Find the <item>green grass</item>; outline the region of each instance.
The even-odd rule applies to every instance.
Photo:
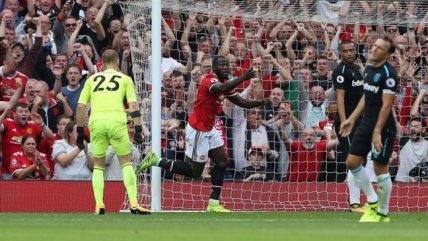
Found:
[[[330,240],[363,240],[392,241],[427,240],[428,213],[392,213],[391,218],[391,223],[358,224],[359,214],[345,213],[317,213],[313,212],[301,213],[288,213],[156,213],[149,216],[140,216],[123,213],[108,213],[103,216],[95,216],[91,214],[75,213],[0,213],[0,241],[7,241],[70,241],[88,241],[109,240],[129,241],[133,240],[155,241],[159,240],[178,241],[221,241],[230,240],[237,241],[302,240],[315,241]]]

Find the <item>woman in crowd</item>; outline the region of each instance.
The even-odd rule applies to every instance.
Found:
[[[48,162],[45,154],[41,153],[36,150],[36,141],[34,137],[29,135],[25,135],[21,141],[22,151],[16,152],[12,154],[11,159],[10,170],[12,174],[13,179],[42,179],[49,178],[50,171]]]
[[[88,150],[88,143],[85,142],[85,145],[83,149],[79,148],[76,144],[77,134],[75,121],[71,121],[66,125],[63,136],[63,139],[55,142],[53,148],[52,156],[55,162],[55,172],[54,179],[59,180],[91,180],[92,173],[92,169],[94,164],[94,160],[92,154]]]

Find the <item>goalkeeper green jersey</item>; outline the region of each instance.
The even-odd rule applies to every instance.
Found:
[[[108,69],[104,71],[93,75],[88,78],[81,93],[78,103],[86,104],[91,103],[91,109],[89,121],[89,124],[97,120],[105,120],[126,122],[127,120],[123,102],[126,97],[127,102],[136,102],[136,96],[133,82],[130,77],[115,70],[111,69]]]

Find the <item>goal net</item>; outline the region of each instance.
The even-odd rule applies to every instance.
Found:
[[[400,82],[394,107],[401,130],[390,161],[390,171],[393,181],[391,211],[425,211],[428,200],[428,189],[424,183],[425,177],[422,171],[414,172],[427,157],[428,145],[411,135],[424,136],[424,132],[415,129],[411,116],[425,116],[426,71],[428,48],[426,21],[428,17],[428,4],[421,1],[400,1],[388,2],[376,1],[246,0],[162,0],[162,45],[162,76],[151,76],[151,38],[152,32],[151,1],[120,1],[124,16],[123,21],[128,30],[132,62],[132,72],[145,123],[149,129],[152,124],[150,118],[152,111],[162,116],[162,122],[153,124],[161,126],[161,157],[183,162],[185,143],[184,128],[193,109],[200,80],[212,71],[212,56],[219,55],[227,57],[230,64],[230,79],[242,76],[250,67],[259,70],[259,76],[244,82],[235,89],[245,99],[271,99],[274,107],[248,110],[236,106],[225,100],[216,120],[216,127],[222,135],[229,163],[220,202],[233,211],[301,211],[348,210],[350,202],[366,203],[364,195],[349,199],[348,181],[345,160],[335,134],[334,123],[337,107],[331,74],[340,62],[338,47],[342,41],[350,40],[356,43],[357,59],[355,64],[364,69],[369,51],[378,37],[389,34],[399,46],[389,61],[398,72]],[[163,170],[161,176],[161,208],[165,211],[204,211],[210,195],[210,170],[213,164],[207,156],[206,166],[201,178],[189,178]],[[139,198],[143,205],[150,206],[150,172],[139,175]],[[151,86],[162,84],[162,109],[151,109]],[[374,184],[376,180],[369,154],[365,166]],[[287,146],[284,136],[294,143],[309,144],[302,149]],[[145,149],[151,149],[151,138],[146,137]],[[127,208],[126,196],[123,209]]]

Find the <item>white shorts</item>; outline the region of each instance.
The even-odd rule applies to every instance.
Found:
[[[186,132],[186,146],[185,155],[190,158],[195,162],[201,163],[206,162],[208,158],[208,154],[209,150],[219,147],[224,146],[224,142],[218,130],[213,127],[212,131],[206,132],[198,131],[196,130],[188,124],[187,125],[185,130]]]

